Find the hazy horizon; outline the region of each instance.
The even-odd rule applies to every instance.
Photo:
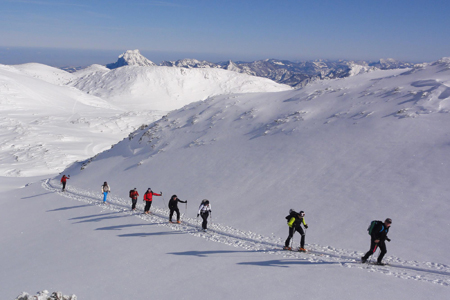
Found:
[[[85,67],[94,64],[104,65],[116,62],[119,55],[128,50],[135,50],[133,49],[116,50],[82,49],[44,48],[40,47],[0,47],[0,64],[11,65],[29,63],[40,63],[59,68],[68,66],[79,67]],[[244,55],[232,55],[208,53],[193,53],[181,52],[159,51],[152,51],[140,50],[141,54],[158,65],[164,61],[174,61],[187,58],[207,61],[215,63],[232,60],[249,62],[266,59],[274,59],[294,61],[331,60],[329,61],[341,60],[364,61],[372,62],[381,59],[393,58],[400,61],[415,63],[429,62],[438,60],[443,57],[426,60],[409,60],[393,57],[363,58],[339,57],[300,57],[296,58],[284,57],[264,57]]]

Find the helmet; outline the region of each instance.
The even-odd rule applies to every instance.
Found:
[[[301,217],[304,217],[305,215],[304,211],[300,211],[299,214]]]
[[[392,223],[392,219],[391,218],[387,218],[385,221],[385,223],[391,224]]]

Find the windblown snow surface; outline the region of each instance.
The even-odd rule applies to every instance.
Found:
[[[171,112],[160,120],[134,132],[110,149],[84,161],[74,163],[63,173],[71,175],[66,193],[60,192],[59,175],[49,179],[29,178],[26,185],[20,186],[24,179],[6,178],[2,184],[1,234],[2,238],[0,258],[2,265],[1,290],[6,299],[12,299],[23,291],[58,290],[77,295],[81,299],[262,299],[447,299],[450,286],[449,233],[450,151],[450,59],[442,59],[436,63],[409,70],[376,71],[344,79],[318,82],[299,90],[267,93],[218,95]],[[369,236],[366,230],[371,220],[393,218],[386,258],[389,266],[377,266],[360,263],[360,257],[369,249]],[[310,253],[288,252],[281,250],[288,232],[285,218],[290,208],[306,211],[306,246]],[[212,202],[212,219],[207,233],[198,230],[197,207],[204,197]],[[168,224],[167,200],[173,193],[189,204],[180,204],[182,224]],[[154,198],[151,215],[142,215],[142,196],[148,187],[164,194]],[[131,212],[128,191],[136,186],[140,194],[138,212]],[[112,188],[108,204],[101,204],[100,186],[106,180]],[[298,246],[300,236],[296,234],[293,246]]]

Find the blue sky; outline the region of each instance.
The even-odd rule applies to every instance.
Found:
[[[438,0],[343,0],[339,1],[319,0],[259,0],[226,0],[222,1],[192,0],[170,0],[156,1],[134,0],[121,1],[71,0],[0,0],[0,63],[9,63],[17,49],[22,50],[23,56],[33,60],[33,55],[51,60],[51,56],[70,59],[78,56],[88,61],[90,52],[106,60],[97,63],[113,62],[126,49],[138,49],[150,59],[156,62],[186,58],[206,59],[215,62],[231,59],[248,61],[269,58],[293,60],[332,59],[375,60],[388,57],[415,62],[431,61],[450,55],[450,1]]]

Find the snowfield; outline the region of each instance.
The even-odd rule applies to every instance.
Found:
[[[126,66],[111,70],[105,69],[85,75],[83,70],[73,73],[78,78],[69,84],[85,92],[108,100],[116,105],[133,110],[155,110],[168,111],[180,108],[192,102],[203,100],[209,97],[224,94],[267,92],[271,92],[291,90],[292,88],[286,85],[278,84],[271,80],[220,69],[189,69],[178,67],[150,66],[146,67],[136,66]],[[78,72],[82,72],[82,76],[78,76]]]
[[[6,176],[35,176],[62,171],[67,165],[77,160],[83,160],[111,147],[129,133],[144,124],[148,124],[160,118],[172,109],[219,94],[291,90],[288,86],[277,84],[269,80],[221,70],[187,70],[179,68],[157,67],[135,67],[129,66],[111,70],[99,65],[94,65],[72,74],[61,70],[40,64],[34,63],[14,66],[0,65],[0,127],[3,133],[0,139],[0,157],[3,162],[0,166],[0,174]]]
[[[306,299],[448,299],[450,283],[450,260],[447,256],[450,206],[446,198],[450,193],[449,142],[450,114],[450,59],[446,58],[435,63],[408,70],[374,71],[343,79],[316,82],[298,90],[262,91],[255,93],[212,93],[203,101],[193,102],[131,132],[111,148],[92,157],[72,163],[63,173],[71,175],[66,192],[61,192],[60,179],[62,174],[27,178],[2,178],[0,189],[4,196],[0,202],[2,238],[0,290],[7,300],[23,293],[48,290],[74,294],[80,299],[203,299],[278,299],[298,297]],[[142,78],[155,68],[124,67],[110,71],[96,67],[97,72],[71,81],[83,80],[85,85],[77,87],[91,94],[89,100],[105,106],[101,111],[125,106],[114,96],[127,90],[131,100],[141,103],[126,81],[119,91],[108,94],[109,87],[94,85],[102,75],[138,73],[135,78]],[[359,258],[368,250],[370,238],[366,230],[371,220],[393,218],[385,260],[389,266],[362,265]],[[288,232],[285,218],[290,208],[305,211],[309,227],[306,233],[306,253],[283,251],[282,247]],[[168,224],[167,200],[174,194],[189,203],[180,205],[182,224]],[[198,204],[205,198],[211,201],[213,210],[208,232],[199,231]],[[153,199],[152,214],[144,216],[142,197],[148,187],[164,195]],[[137,211],[132,212],[128,191],[136,187],[140,194]],[[100,186],[106,180],[112,189],[107,204],[102,204]],[[167,97],[183,90],[179,85],[163,85],[168,87]],[[185,73],[193,81],[202,81],[200,73]],[[65,137],[65,128],[53,127],[54,132]],[[293,244],[298,247],[300,237],[296,233]]]

